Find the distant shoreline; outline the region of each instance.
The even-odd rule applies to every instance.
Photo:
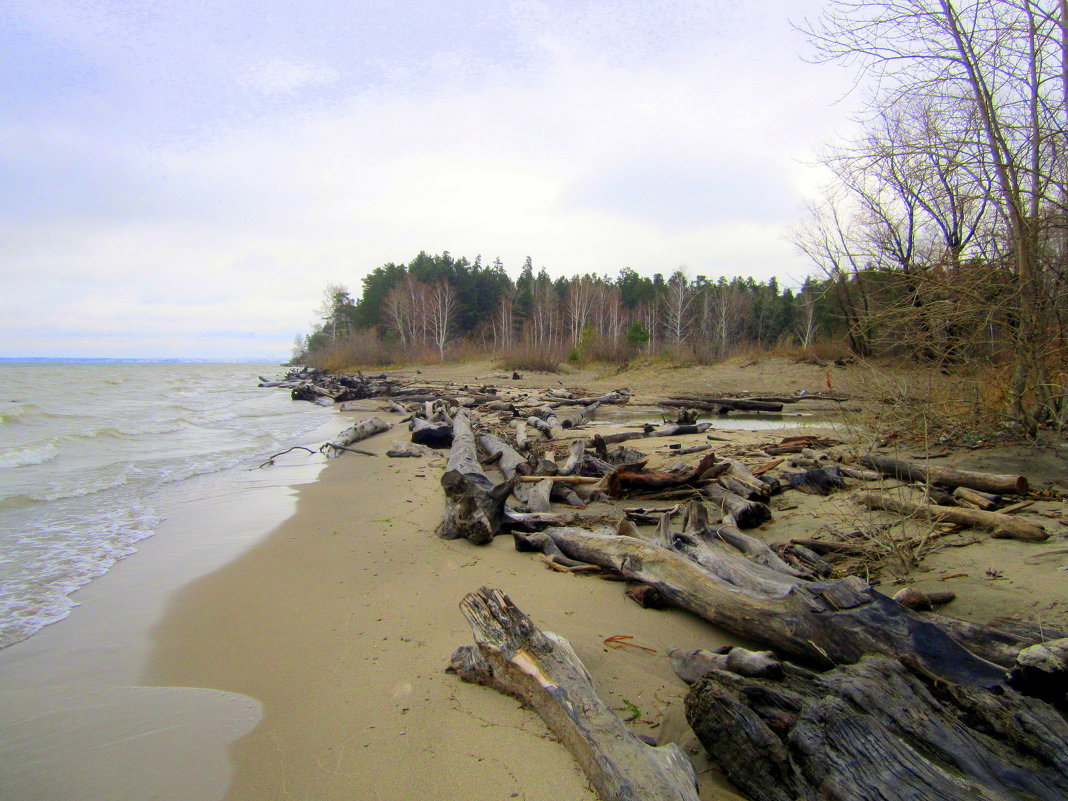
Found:
[[[280,359],[248,358],[223,359],[217,358],[124,358],[98,357],[34,357],[0,357],[0,363],[99,363],[114,364],[118,363],[145,364],[268,364],[284,366],[284,361]]]

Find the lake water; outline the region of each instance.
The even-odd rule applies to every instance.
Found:
[[[332,411],[290,399],[287,391],[257,388],[258,374],[279,371],[270,365],[155,363],[15,363],[0,363],[0,647],[25,639],[46,625],[66,617],[75,603],[70,594],[136,550],[137,543],[157,531],[165,501],[191,486],[202,492],[213,475],[221,482],[230,471],[254,469],[270,455],[286,448],[331,419]]]

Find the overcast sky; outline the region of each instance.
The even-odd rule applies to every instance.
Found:
[[[288,357],[294,334],[308,331],[326,283],[341,282],[358,294],[363,274],[386,261],[407,262],[421,250],[503,261],[513,278],[527,255],[555,276],[589,272],[614,275],[626,265],[648,275],[684,267],[691,276],[749,275],[799,283],[811,268],[783,237],[820,177],[806,162],[845,123],[849,77],[836,67],[805,64],[806,44],[789,23],[819,10],[818,0],[545,2],[334,0],[4,0],[0,8],[0,356]]]

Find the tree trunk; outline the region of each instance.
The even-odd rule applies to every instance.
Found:
[[[459,647],[450,660],[449,670],[456,673],[465,681],[486,685],[514,697],[535,710],[577,761],[602,801],[698,801],[694,769],[685,754],[675,744],[653,748],[635,737],[598,697],[588,672],[565,638],[542,631],[500,591],[485,587],[465,597],[460,606],[471,627],[476,645]]]
[[[491,459],[495,459],[497,467],[506,479],[512,479],[518,474],[524,474],[529,471],[529,466],[524,458],[506,442],[491,434],[481,434],[478,440],[486,453]]]

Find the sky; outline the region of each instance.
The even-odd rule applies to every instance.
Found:
[[[514,278],[527,256],[554,276],[617,273],[626,266],[648,275],[684,269],[689,276],[750,276],[798,285],[812,269],[785,237],[823,177],[812,161],[848,119],[850,75],[833,66],[807,63],[805,39],[790,25],[819,12],[819,0],[402,1],[368,0],[3,0],[0,11],[0,356],[287,358],[295,335],[309,331],[326,284],[341,283],[358,295],[364,274],[385,262],[408,262],[420,251],[501,260]]]

